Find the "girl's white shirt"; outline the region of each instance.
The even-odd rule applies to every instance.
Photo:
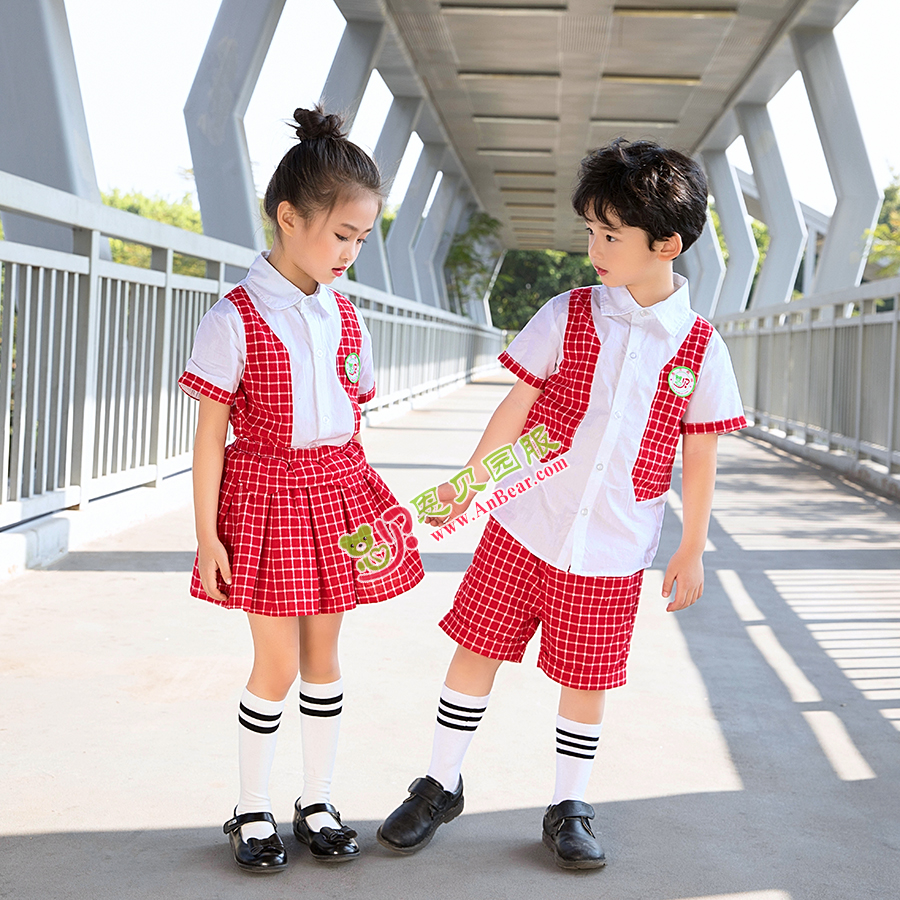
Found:
[[[338,377],[336,359],[341,339],[341,316],[333,290],[320,283],[312,295],[306,295],[267,261],[267,253],[263,252],[254,261],[241,285],[247,292],[256,310],[287,349],[290,361],[293,402],[292,447],[300,449],[326,445],[340,446],[353,437],[354,417],[352,404]],[[243,374],[246,356],[246,343],[243,323],[239,311],[229,299],[223,297],[205,314],[199,325],[192,353],[185,370],[231,395],[236,392]],[[359,388],[360,396],[364,396],[375,388],[371,338],[360,312],[356,311],[362,335]]]

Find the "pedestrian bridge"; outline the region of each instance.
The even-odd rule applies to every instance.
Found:
[[[610,864],[601,872],[576,874],[558,871],[540,840],[541,817],[552,787],[557,688],[536,668],[536,646],[521,666],[504,665],[465,765],[466,811],[416,856],[398,858],[376,844],[375,830],[427,763],[438,690],[454,645],[438,628],[478,540],[484,517],[437,542],[425,526],[415,526],[426,566],[426,579],[408,595],[346,614],[342,639],[345,704],[334,801],[359,834],[363,858],[340,871],[316,865],[290,837],[289,821],[302,772],[298,715],[286,709],[271,782],[275,815],[287,837],[290,870],[259,888],[270,898],[394,900],[557,897],[628,900],[885,900],[896,895],[900,828],[900,508],[754,437],[721,438],[719,476],[707,551],[705,594],[690,610],[667,615],[660,591],[664,568],[680,537],[677,469],[658,558],[646,576],[626,687],[610,693],[601,748],[587,793]],[[237,789],[234,708],[252,659],[245,617],[193,599],[186,593],[194,550],[189,474],[167,479],[165,491],[181,491],[165,515],[80,546],[50,567],[2,583],[0,678],[7,723],[0,737],[0,771],[8,810],[0,852],[5,891],[20,900],[60,897],[171,898],[257,895],[257,886],[235,868],[221,830]],[[400,499],[406,499],[457,472],[512,379],[494,372],[362,433],[368,456]],[[119,497],[101,515],[126,520],[135,504]]]

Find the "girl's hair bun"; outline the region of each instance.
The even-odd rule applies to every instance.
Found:
[[[335,114],[326,114],[322,106],[318,104],[312,110],[297,108],[294,112],[293,117],[297,125],[295,130],[297,138],[302,141],[309,141],[322,139],[341,140],[347,138],[343,128],[344,123],[342,117]]]

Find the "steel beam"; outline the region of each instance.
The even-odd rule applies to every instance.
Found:
[[[243,122],[243,118],[280,17],[285,0],[260,0],[251,4],[244,0],[223,0],[220,7],[184,109],[196,183],[205,234],[259,250],[266,248]]]
[[[761,104],[739,104],[735,109],[751,160],[763,214],[763,220],[769,229],[770,243],[750,304],[753,309],[780,306],[790,300],[803,251],[807,233],[799,205],[792,195],[767,107]]]
[[[699,270],[699,276],[691,290],[691,306],[698,313],[708,319],[715,314],[721,287],[725,276],[726,268],[711,215],[708,212],[706,226],[692,248],[696,253]]]
[[[792,43],[803,78],[837,199],[836,205],[815,272],[813,292],[822,292],[855,286],[860,283],[883,197],[876,183],[833,32],[825,29],[803,29],[792,32]]]
[[[0,4],[0,170],[97,202],[101,199],[96,177],[64,0],[19,0]],[[73,251],[73,232],[71,228],[12,213],[3,213],[4,234],[8,240],[68,252]],[[101,256],[108,256],[108,245],[101,241]]]
[[[461,176],[445,171],[428,213],[423,222],[413,248],[413,259],[417,274],[421,301],[432,306],[441,307],[444,294],[440,289],[438,283],[438,275],[434,265],[439,244],[449,217],[454,200],[461,183]]]
[[[759,256],[736,171],[729,161],[724,150],[703,151],[702,158],[710,183],[729,257],[714,314],[724,315],[743,311],[746,307]]]

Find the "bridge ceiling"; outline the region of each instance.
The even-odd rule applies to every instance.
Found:
[[[503,239],[509,248],[549,247],[581,251],[585,245],[583,225],[575,218],[568,201],[577,164],[587,151],[621,134],[631,139],[649,137],[690,152],[730,144],[739,133],[731,110],[736,102],[768,102],[797,68],[786,35],[795,27],[834,27],[856,0],[550,0],[336,0],[347,18],[386,18],[391,34],[377,67],[395,95],[422,92],[431,100],[435,122],[422,128],[439,127],[484,209],[503,223]]]

